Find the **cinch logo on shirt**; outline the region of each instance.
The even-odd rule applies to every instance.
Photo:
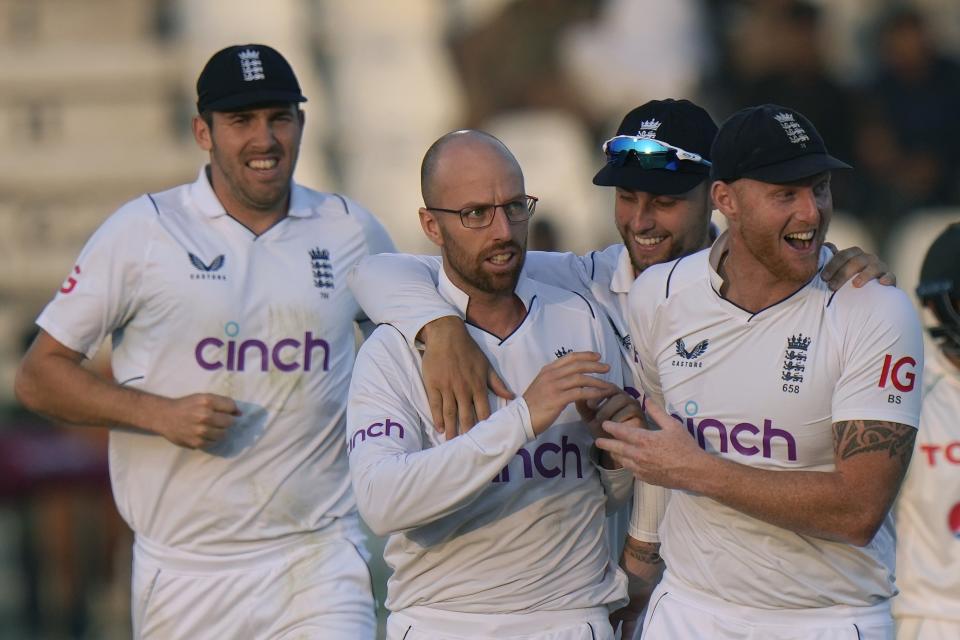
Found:
[[[749,422],[742,422],[735,425],[730,429],[722,421],[711,418],[704,418],[697,422],[694,417],[682,418],[676,414],[671,414],[674,418],[684,423],[691,436],[695,438],[702,449],[706,450],[706,431],[714,428],[719,438],[719,449],[720,453],[727,453],[730,444],[740,454],[749,457],[759,455],[764,458],[773,459],[772,444],[775,438],[779,438],[787,443],[787,459],[791,461],[797,461],[796,441],[790,432],[773,427],[771,419],[763,419],[763,429]],[[755,436],[762,434],[762,447],[741,443],[740,438],[745,432]]]
[[[524,448],[518,450],[516,456],[522,460],[523,466],[523,479],[530,479],[537,477],[546,478],[567,477],[567,466],[568,454],[572,454],[576,464],[576,478],[583,478],[581,451],[577,444],[569,442],[568,436],[563,436],[559,445],[552,442],[544,442],[537,446],[532,452]],[[507,482],[511,480],[509,465],[493,478],[493,483]],[[571,478],[574,470],[571,468],[571,474]],[[551,459],[546,458],[549,453]]]
[[[398,438],[404,438],[404,426],[398,422],[391,420],[388,416],[384,422],[375,422],[365,428],[361,428],[354,432],[348,443],[348,452],[350,452],[360,443],[364,442],[368,437],[373,438],[385,436],[389,437],[392,431],[396,430]]]
[[[226,341],[216,337],[205,337],[197,343],[194,350],[196,362],[201,368],[211,371],[222,369],[241,372],[250,368],[265,372],[270,371],[271,367],[283,372],[308,371],[316,364],[321,364],[322,370],[327,372],[329,364],[329,343],[322,339],[314,338],[312,332],[307,331],[302,341],[294,338],[282,338],[271,345],[256,338],[239,341],[232,339],[239,334],[239,324],[229,321],[225,326]],[[318,349],[322,350],[322,354],[316,353]],[[321,355],[323,360],[316,360]]]

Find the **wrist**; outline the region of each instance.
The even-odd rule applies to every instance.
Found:
[[[459,330],[465,330],[463,319],[458,316],[452,315],[439,317],[433,320],[424,325],[417,334],[416,339],[425,345],[429,345],[432,341],[436,341],[441,339],[452,332]]]
[[[130,409],[129,416],[120,421],[128,426],[159,435],[163,435],[163,426],[165,422],[162,418],[165,412],[164,410],[171,399],[155,395],[130,389],[126,389],[128,393],[132,394],[131,402],[127,405]]]

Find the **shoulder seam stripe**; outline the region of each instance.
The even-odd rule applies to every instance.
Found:
[[[148,193],[144,195],[146,195],[152,204],[158,216],[162,214],[161,213],[157,204],[152,195],[152,194]]]
[[[588,307],[590,311],[592,318],[596,319],[596,316],[592,307],[592,306],[583,295],[575,291],[571,291],[576,295],[582,299]]]
[[[593,250],[590,254],[591,263],[591,267],[590,278],[593,282],[595,275],[596,265],[595,256],[597,252]]]
[[[350,211],[346,201],[344,197],[337,193],[333,193],[332,195],[338,198],[341,202],[344,208],[345,213],[350,216]]]
[[[827,302],[826,307],[828,308],[832,302],[833,299],[837,292],[838,291],[833,291],[835,292],[832,292]]]
[[[669,299],[670,291],[670,286],[673,274],[683,257],[679,257],[675,262],[668,275],[666,284],[665,297]]]

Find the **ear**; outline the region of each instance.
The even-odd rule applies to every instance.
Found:
[[[436,245],[440,247],[444,246],[443,238],[439,227],[440,223],[434,213],[425,208],[421,207],[418,211],[421,226],[426,236]]]
[[[729,223],[733,223],[738,217],[738,203],[735,191],[732,184],[717,180],[713,182],[711,186],[711,197],[714,205],[727,219]]]
[[[209,126],[203,118],[196,114],[192,121],[192,128],[195,140],[199,147],[207,152],[211,151],[213,146],[212,139],[212,133]]]

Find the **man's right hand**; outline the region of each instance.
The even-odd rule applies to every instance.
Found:
[[[594,400],[611,396],[621,391],[616,385],[589,374],[602,374],[609,371],[609,366],[600,361],[600,354],[593,352],[572,352],[543,367],[523,395],[528,407],[534,432],[538,435],[547,430],[571,402]]]
[[[164,398],[150,420],[150,430],[161,435],[175,445],[194,449],[208,447],[222,440],[240,412],[234,400],[228,397],[209,393],[199,393],[175,399]]]

